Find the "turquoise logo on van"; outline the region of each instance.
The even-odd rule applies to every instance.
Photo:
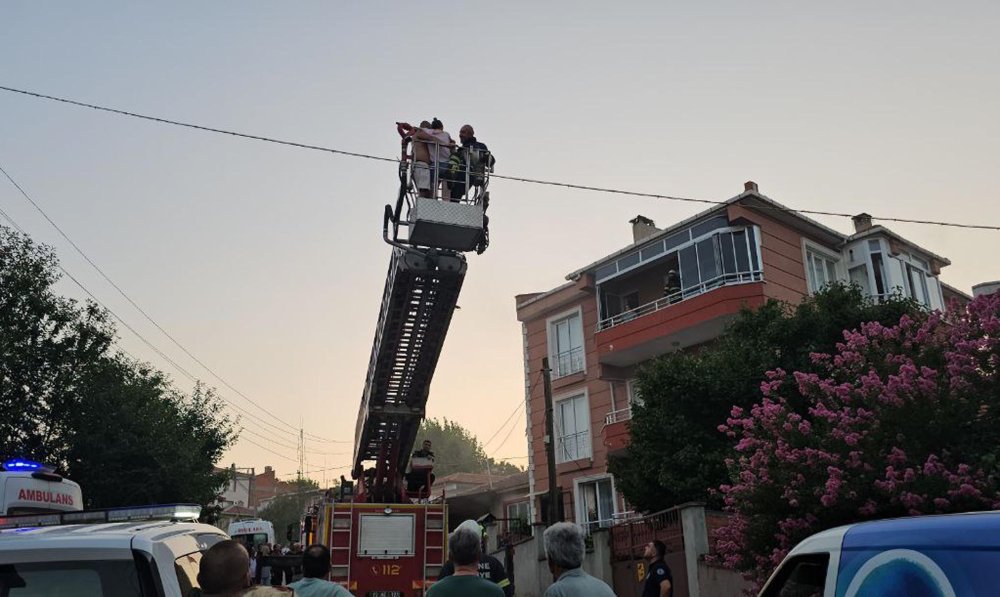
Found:
[[[847,587],[844,597],[862,597],[869,596],[892,597],[956,597],[956,593],[945,573],[931,558],[924,554],[910,549],[893,549],[875,554],[863,563],[854,575]]]

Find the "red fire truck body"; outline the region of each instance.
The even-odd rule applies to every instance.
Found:
[[[322,542],[331,548],[331,580],[339,583],[356,595],[374,597],[402,597],[421,596],[438,578],[447,553],[447,506],[443,504],[398,504],[330,503],[322,506],[319,514],[317,530]]]

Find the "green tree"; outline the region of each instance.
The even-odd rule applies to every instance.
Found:
[[[812,371],[811,352],[831,352],[844,338],[844,330],[856,329],[862,322],[875,321],[890,325],[898,322],[903,313],[919,317],[920,307],[912,301],[894,295],[879,303],[868,299],[856,285],[832,284],[794,306],[771,300],[757,310],[744,309],[721,337],[702,349],[669,353],[644,365],[636,377],[643,404],[635,406],[630,424],[631,442],[625,456],[614,459],[608,464],[627,500],[641,511],[656,511],[688,501],[706,501],[715,508],[722,505],[722,497],[714,490],[730,480],[725,460],[732,455],[732,444],[718,429],[727,419],[733,407],[747,408],[760,401],[760,385],[768,371],[780,368],[789,371]]]
[[[275,530],[276,541],[283,544],[287,542],[286,535],[287,530],[290,524],[293,530],[293,541],[298,542],[297,529],[307,507],[313,503],[320,495],[318,482],[310,479],[304,478],[292,482],[294,488],[290,492],[279,496],[271,500],[259,513],[260,518],[271,522]]]
[[[458,472],[486,474],[488,473],[496,476],[510,475],[524,470],[506,461],[499,461],[487,456],[479,440],[467,429],[453,421],[444,418],[440,421],[433,419],[426,419],[422,421],[417,440],[418,444],[425,440],[431,440],[436,457],[434,472],[438,478]]]
[[[714,536],[717,558],[761,583],[797,542],[821,530],[864,520],[927,514],[996,510],[1000,502],[1000,294],[979,296],[964,308],[916,319],[904,316],[893,326],[870,322],[846,334],[833,352],[812,355],[812,372],[777,370],[768,372],[761,399],[749,409],[734,408],[723,429],[736,448],[730,464],[733,481],[720,487],[730,518]],[[873,594],[862,587],[858,594]]]
[[[0,226],[0,408],[6,415],[0,422],[0,451],[3,455],[28,457],[50,463],[82,485],[86,507],[107,507],[146,503],[193,502],[209,505],[226,476],[214,473],[213,466],[236,437],[232,422],[225,417],[215,393],[197,384],[190,396],[175,390],[164,375],[146,364],[132,360],[115,348],[115,330],[104,310],[90,302],[82,304],[57,295],[52,288],[59,278],[58,262],[51,248],[36,244],[24,236]]]

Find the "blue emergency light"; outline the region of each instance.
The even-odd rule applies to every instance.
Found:
[[[10,460],[3,463],[3,468],[5,471],[16,472],[25,472],[42,471],[47,470],[46,466],[38,462],[19,458]]]

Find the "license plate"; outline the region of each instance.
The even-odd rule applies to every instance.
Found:
[[[366,593],[366,597],[403,597],[402,591],[370,591]]]

